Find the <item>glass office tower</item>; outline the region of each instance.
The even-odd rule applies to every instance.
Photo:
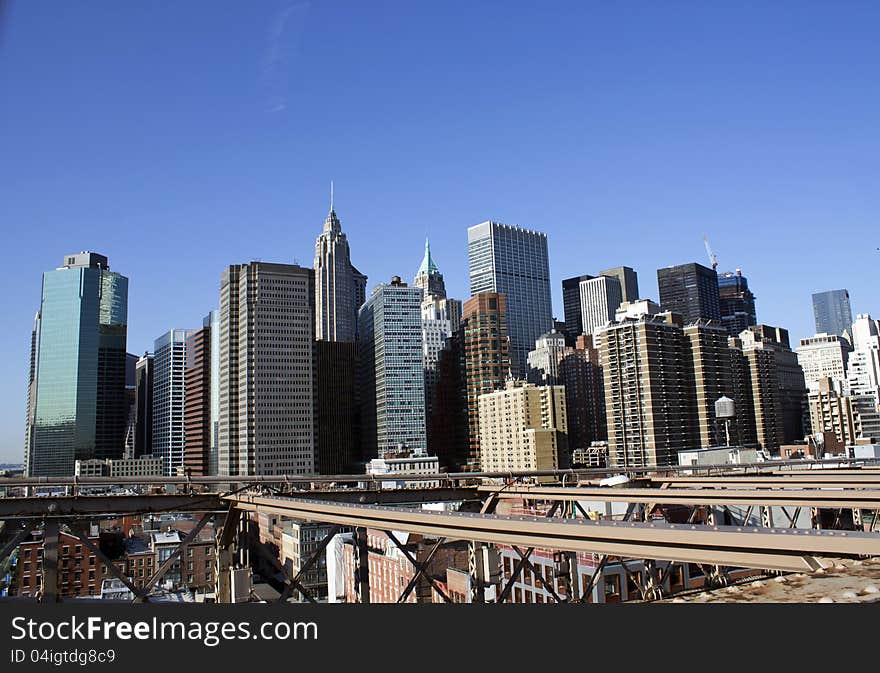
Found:
[[[524,380],[527,372],[527,356],[538,338],[552,329],[553,325],[547,240],[546,234],[496,222],[488,221],[468,228],[470,286],[471,296],[486,292],[504,293],[507,309],[507,321],[513,372]]]
[[[125,391],[128,278],[110,271],[107,258],[97,253],[83,252],[66,256],[61,267],[43,274],[41,307],[32,337],[32,359],[25,452],[26,469],[29,476],[73,476],[77,459],[122,458],[128,411]]]
[[[844,331],[850,330],[853,322],[849,295],[847,289],[840,289],[812,294],[816,332],[838,335],[842,335]]]

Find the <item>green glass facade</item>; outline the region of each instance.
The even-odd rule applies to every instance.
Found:
[[[33,371],[34,379],[28,422],[26,455],[27,473],[31,476],[55,476],[74,475],[74,460],[94,458],[118,458],[122,456],[127,415],[125,383],[128,278],[108,270],[103,256],[85,253],[65,258],[66,266],[44,273],[40,317],[36,328]]]

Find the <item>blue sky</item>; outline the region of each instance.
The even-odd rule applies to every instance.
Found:
[[[880,4],[873,2],[277,2],[59,2],[20,0],[8,6],[0,33],[0,222],[6,247],[0,355],[0,460],[21,460],[30,331],[39,302],[41,272],[56,267],[67,252],[89,249],[108,254],[112,268],[130,277],[129,351],[144,352],[168,328],[196,326],[217,301],[222,267],[255,259],[312,263],[315,237],[327,212],[330,178],[336,183],[336,208],[351,242],[353,261],[375,284],[397,274],[410,279],[420,263],[426,233],[452,296],[467,297],[466,227],[490,218],[548,232],[555,312],[561,318],[561,279],[625,263],[638,270],[642,294],[657,299],[656,268],[706,258],[701,235],[708,233],[723,270],[741,267],[757,296],[758,321],[788,327],[794,340],[812,333],[811,292],[847,287],[856,312],[880,313],[877,288],[880,206],[880,87]]]

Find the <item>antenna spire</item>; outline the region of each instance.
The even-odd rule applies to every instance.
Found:
[[[331,178],[330,185],[330,211],[333,212],[334,210],[334,188],[333,181]]]

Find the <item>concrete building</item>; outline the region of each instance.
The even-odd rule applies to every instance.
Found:
[[[466,454],[457,458],[457,469],[468,471],[478,471],[480,466],[479,396],[503,388],[511,370],[507,321],[509,313],[506,308],[506,297],[502,294],[492,292],[478,293],[465,302],[460,333],[464,383],[464,400],[466,409],[468,442]]]
[[[852,347],[846,338],[835,334],[831,335],[823,333],[800,340],[800,344],[796,350],[799,363],[804,373],[805,382],[810,392],[818,390],[820,379],[829,378],[834,381],[838,391],[847,392],[847,364]]]
[[[366,466],[366,474],[380,476],[399,475],[399,479],[392,481],[385,481],[377,482],[376,487],[384,489],[415,488],[433,488],[439,486],[439,481],[406,479],[407,476],[418,475],[440,475],[439,462],[437,456],[431,456],[426,452],[417,451],[404,453],[396,452],[391,453],[384,457],[372,459]],[[370,483],[366,481],[365,486]]]
[[[546,234],[513,226],[488,221],[468,228],[470,285],[471,295],[492,292],[505,295],[510,343],[510,355],[514,375],[525,379],[528,352],[539,337],[552,329],[553,324],[547,239]]]
[[[757,449],[733,446],[720,446],[722,447],[692,449],[678,452],[678,464],[682,466],[711,466],[732,465],[753,464],[762,460],[763,456]]]
[[[442,466],[451,471],[459,471],[463,465],[467,464],[470,447],[468,431],[468,416],[466,380],[463,364],[462,330],[461,329],[447,339],[444,349],[439,352],[436,368],[436,384],[432,392],[431,409],[426,418],[428,453],[437,456]]]
[[[668,313],[655,316],[644,315],[608,325],[599,331],[601,364],[604,375],[605,406],[607,415],[609,458],[612,466],[621,467],[676,464],[678,451],[691,447],[693,419],[691,408],[691,374],[680,317]]]
[[[75,475],[79,477],[146,477],[163,476],[162,458],[146,455],[137,458],[107,459],[103,460],[95,459],[76,461]]]
[[[669,311],[681,315],[684,322],[689,323],[701,318],[720,320],[721,315],[718,279],[716,271],[696,263],[691,263],[659,269],[657,273],[660,303],[664,311]]]
[[[580,285],[581,303],[581,312],[583,323],[583,332],[590,335],[614,320],[616,311],[623,301],[621,284],[616,277],[600,276],[594,279],[582,281]]]
[[[31,354],[26,425],[25,470],[28,476],[73,476],[75,460],[122,458],[129,411],[125,390],[128,278],[110,270],[107,257],[90,251],[65,256],[61,266],[43,274],[41,304],[31,336]]]
[[[852,404],[852,400],[848,395],[842,394],[836,380],[827,376],[818,380],[816,386],[809,391],[808,401],[812,434],[827,433],[832,433],[839,444],[845,446],[854,444],[857,437],[856,420]]]
[[[356,466],[361,460],[359,444],[359,416],[356,390],[357,370],[357,343],[316,341],[316,382],[317,468],[319,473],[332,475],[350,473],[356,470]]]
[[[577,339],[574,347],[569,349],[563,354],[558,366],[560,384],[564,385],[568,420],[568,443],[572,454],[579,449],[587,450],[597,442],[601,442],[607,439],[607,422],[606,418],[603,375],[598,348],[594,348],[592,336],[580,335]]]
[[[621,290],[621,302],[634,302],[638,301],[640,297],[638,283],[637,273],[634,269],[624,266],[620,266],[610,269],[600,271],[600,276],[615,278],[619,283]]]
[[[411,450],[426,450],[426,444],[424,363],[422,345],[422,329],[420,307],[423,293],[420,288],[410,287],[394,275],[390,283],[377,285],[359,313],[359,383],[361,398],[362,442],[365,460],[402,446]]]
[[[691,377],[693,388],[693,399],[695,414],[692,440],[697,447],[708,448],[725,444],[726,439],[715,413],[715,402],[722,397],[735,395],[728,346],[728,334],[726,328],[718,321],[699,320],[684,326],[685,347],[687,351],[686,356],[690,361]]]
[[[841,289],[814,293],[812,297],[813,308],[816,332],[837,335],[843,335],[845,331],[849,329],[853,322],[849,295],[847,289]]]
[[[856,416],[857,436],[863,440],[880,441],[880,326],[870,315],[860,313],[851,328],[854,349],[848,358],[847,383]]]
[[[160,457],[163,462],[163,469],[165,476],[175,476],[184,470],[185,430],[184,426],[185,404],[185,393],[186,347],[187,341],[195,330],[173,328],[154,341],[152,432],[152,455]]]
[[[315,312],[314,271],[295,265],[252,262],[247,264],[229,266],[222,275],[220,306],[220,373],[218,463],[219,475],[253,475],[306,474],[315,472],[316,431],[314,419],[315,366],[314,360]]]
[[[622,302],[615,312],[614,319],[615,322],[621,322],[628,318],[637,318],[643,315],[656,315],[662,312],[660,305],[649,299],[643,299],[632,302]]]
[[[536,340],[534,350],[530,351],[527,358],[528,366],[527,380],[531,383],[538,385],[558,385],[560,381],[559,366],[562,359],[570,350],[566,345],[566,337],[562,332],[551,331]]]
[[[772,366],[776,373],[775,392],[778,396],[780,417],[778,420],[779,444],[788,444],[801,441],[806,433],[805,423],[807,389],[802,368],[799,364],[797,354],[791,350],[787,329],[762,325],[756,325],[741,333],[740,338],[744,354],[748,357],[750,353],[757,351],[767,351],[772,353],[774,362]],[[752,369],[752,383],[753,393],[760,393],[764,387],[774,388],[772,382],[760,379],[770,371],[763,362],[763,356],[754,361]],[[767,419],[757,417],[763,414],[764,405],[759,405],[756,398],[755,408],[756,423],[759,428],[759,442],[761,442],[760,426],[770,429],[774,424]],[[767,433],[766,438],[771,444],[760,447],[775,452],[779,449],[771,439],[771,435]],[[772,390],[767,389],[765,394],[772,394]]]
[[[738,268],[735,272],[728,272],[718,275],[718,280],[721,321],[730,336],[737,336],[750,326],[757,324],[755,304],[755,297],[749,288],[747,279]]]
[[[351,264],[349,243],[333,207],[333,193],[331,184],[331,200],[329,213],[324,223],[322,232],[316,239],[314,266],[315,304],[315,335],[318,340],[350,342],[355,340],[357,325],[357,313],[363,303],[367,278]]]
[[[212,344],[219,331],[219,311],[213,311],[203,319],[203,327],[193,331],[187,339],[185,352],[186,362],[185,370],[184,419],[184,470],[188,475],[197,476],[216,474],[218,457],[217,432],[219,428],[219,392],[215,383],[219,380],[219,373],[215,366],[215,353],[212,349]]]
[[[564,463],[568,464],[567,419],[564,388],[560,386],[541,386],[510,380],[505,389],[479,395],[480,450],[481,470],[487,472],[514,470],[557,470],[560,465],[560,456],[564,456]]]

